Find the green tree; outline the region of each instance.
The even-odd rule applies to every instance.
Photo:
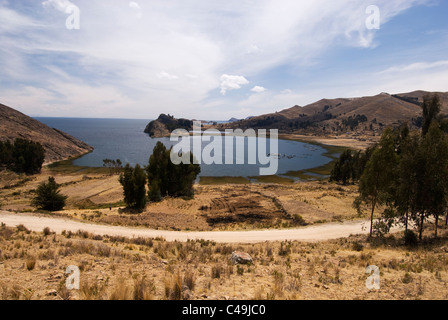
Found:
[[[134,168],[127,164],[119,178],[119,181],[123,188],[124,198],[125,203],[128,207],[139,211],[143,210],[146,204],[146,189],[145,187],[147,178],[144,170],[137,164]]]
[[[146,168],[149,186],[149,190],[151,191],[151,185],[154,181],[157,183],[153,186],[157,185],[161,197],[168,195],[169,186],[170,182],[168,176],[168,172],[170,164],[170,159],[169,154],[164,144],[158,141],[155,147],[154,147],[152,155],[150,156],[148,165]]]
[[[355,183],[360,180],[360,179],[368,161],[376,146],[372,146],[363,151],[352,152],[351,150],[346,150],[341,154],[339,159],[335,163],[330,176],[330,182],[338,182],[343,184],[347,184],[350,182]]]
[[[109,173],[110,175],[119,174],[122,168],[122,161],[119,159],[114,160],[108,159],[103,159],[103,167],[109,168]]]
[[[437,234],[439,217],[445,213],[447,207],[448,187],[448,140],[445,134],[442,132],[437,123],[432,123],[427,133],[423,138],[420,153],[420,163],[417,169],[419,173],[419,186],[417,196],[417,201],[416,208],[419,213],[419,239],[422,240],[423,224],[426,218],[432,215],[435,219],[435,237]]]
[[[403,139],[400,148],[401,151],[397,175],[397,180],[395,188],[395,206],[398,219],[405,225],[405,232],[407,232],[409,227],[409,221],[414,219],[417,207],[416,204],[417,195],[419,188],[419,173],[422,163],[422,155],[420,150],[421,146],[421,136],[418,134],[412,134]]]
[[[157,179],[153,179],[153,180],[149,182],[149,188],[148,195],[149,201],[154,202],[160,202],[162,199],[161,192],[158,184],[158,180]]]
[[[35,174],[40,172],[45,158],[45,151],[40,143],[18,138],[12,143],[8,141],[0,142],[0,166],[11,170],[18,173]]]
[[[354,206],[361,213],[363,204],[367,205],[371,208],[370,221],[371,219],[370,236],[373,236],[373,224],[374,212],[377,207],[385,204],[391,202],[393,193],[393,186],[395,174],[397,167],[398,159],[395,148],[395,141],[392,129],[388,128],[383,134],[378,146],[372,154],[361,177],[359,185],[359,195],[354,202]]]
[[[428,94],[426,94],[423,99],[423,105],[422,103],[423,113],[423,118],[422,135],[425,136],[428,132],[431,125],[437,118],[441,110],[441,104],[439,96],[436,94],[432,95]]]
[[[14,147],[12,143],[10,141],[6,141],[4,142],[0,141],[0,165],[1,167],[10,168],[14,162],[13,159],[13,155],[12,157]]]
[[[66,202],[67,196],[60,194],[60,185],[58,185],[53,177],[49,177],[47,183],[43,182],[40,184],[36,190],[36,196],[32,200],[32,205],[37,208],[48,211],[58,211],[63,209]]]
[[[343,184],[347,184],[350,180],[352,178],[353,168],[353,158],[351,150],[345,150],[341,155],[339,159],[337,160],[333,169],[331,173],[330,180],[331,181],[341,182]]]
[[[18,172],[22,172],[28,174],[35,174],[40,172],[45,158],[45,151],[41,144],[36,142],[18,138],[14,142],[13,156],[14,166],[14,171]]]
[[[170,157],[171,149],[169,150],[160,142],[158,142],[155,147],[152,154],[149,159],[149,163],[146,169],[148,178],[149,190],[148,196],[153,202],[166,196],[179,197],[191,197],[194,195],[193,186],[195,180],[200,171],[200,167],[198,164],[194,164],[194,159],[192,153],[190,153],[190,164],[186,164],[182,163],[178,165],[172,164]]]

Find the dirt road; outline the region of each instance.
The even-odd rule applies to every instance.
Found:
[[[337,223],[325,224],[297,229],[278,230],[274,229],[251,231],[230,231],[208,232],[183,232],[145,229],[85,223],[64,218],[47,217],[38,215],[0,211],[0,222],[12,227],[22,224],[32,231],[41,232],[45,227],[49,227],[54,232],[61,233],[63,230],[75,232],[81,230],[100,235],[122,236],[131,238],[134,237],[144,237],[151,238],[162,237],[169,241],[184,241],[197,239],[201,239],[213,241],[221,243],[253,243],[269,241],[275,241],[294,240],[308,242],[313,242],[347,237],[353,234],[367,234],[369,230],[370,222],[364,221]]]

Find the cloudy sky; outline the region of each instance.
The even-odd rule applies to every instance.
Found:
[[[448,91],[448,0],[320,0],[312,1],[290,0],[70,0],[0,0],[0,102],[30,115],[63,117],[134,118],[153,119],[163,112],[186,118],[226,120],[232,117],[244,117],[277,111],[297,105],[304,105],[325,98],[351,97],[373,95],[383,92],[398,93],[416,90]]]

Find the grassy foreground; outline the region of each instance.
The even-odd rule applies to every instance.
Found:
[[[217,244],[209,241],[169,242],[162,239],[151,239],[98,236],[85,232],[54,234],[47,228],[40,232],[31,232],[21,225],[16,228],[0,227],[0,299],[25,300],[33,299],[52,300],[72,299],[93,300],[169,300],[173,299],[210,300],[330,299],[383,299],[392,300],[415,299],[447,299],[448,270],[448,242],[446,228],[443,237],[436,240],[428,240],[418,247],[410,248],[404,246],[398,234],[375,242],[367,242],[363,236],[317,243],[281,242],[241,245]],[[380,290],[368,289],[366,285],[366,266],[376,265],[380,271]],[[65,283],[68,276],[65,271],[68,266],[77,266],[80,271],[80,290],[68,290]],[[251,265],[233,265],[229,260],[231,253],[236,250],[248,252],[255,262]]]

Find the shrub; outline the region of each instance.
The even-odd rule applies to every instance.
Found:
[[[409,246],[410,247],[414,247],[418,245],[418,238],[416,233],[411,230],[407,230],[404,234],[404,237],[403,237],[405,245]]]
[[[407,271],[402,279],[402,281],[404,284],[408,284],[411,283],[413,279],[411,275],[410,275]]]
[[[299,214],[294,214],[293,219],[293,220],[296,225],[302,226],[306,226],[307,224],[303,217]]]
[[[26,267],[27,270],[30,271],[34,269],[36,264],[36,258],[32,256],[28,257],[25,263]]]
[[[49,177],[47,183],[44,182],[40,184],[36,190],[36,195],[33,199],[31,204],[35,207],[43,210],[50,211],[57,211],[62,210],[65,205],[67,197],[61,194],[59,190],[60,186],[55,181],[54,177]]]
[[[219,279],[221,276],[222,270],[222,266],[220,265],[215,265],[212,267],[211,274],[212,279]]]
[[[364,246],[360,243],[356,241],[356,243],[355,241],[352,245],[353,250],[357,251],[359,252],[363,250]]]
[[[43,234],[46,236],[51,235],[51,231],[49,227],[45,227],[43,230]]]
[[[147,280],[145,276],[141,277],[137,277],[134,281],[134,286],[133,299],[136,300],[151,300],[153,299],[153,295],[155,292],[155,285],[153,281],[151,280]]]
[[[165,297],[170,300],[181,300],[182,296],[182,278],[178,272],[175,276],[171,276],[170,278],[165,278]]]

